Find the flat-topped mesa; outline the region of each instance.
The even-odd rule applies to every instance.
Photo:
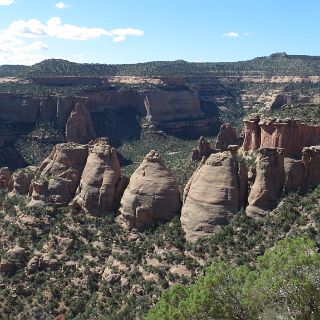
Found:
[[[80,181],[76,196],[72,202],[74,206],[78,205],[87,212],[94,215],[102,215],[111,212],[116,209],[118,200],[121,197],[117,194],[123,192],[126,185],[120,184],[121,178],[120,166],[116,151],[116,150],[109,145],[106,139],[101,138],[91,142],[88,146],[88,157]]]
[[[245,137],[243,145],[243,149],[246,151],[255,151],[258,147],[265,148],[271,147],[282,148],[284,149],[284,156],[287,157],[297,158],[301,157],[302,149],[309,146],[315,145],[320,143],[320,126],[313,125],[309,125],[302,123],[298,120],[288,118],[283,120],[275,119],[261,119],[258,123],[258,118],[253,120],[244,120],[245,126]],[[257,137],[261,137],[260,138],[257,144]]]
[[[207,141],[205,137],[201,136],[198,141],[198,145],[197,148],[193,149],[191,155],[192,161],[200,160],[204,157],[206,158],[210,156],[210,154],[219,152],[220,150],[212,148],[209,141]]]
[[[71,113],[67,121],[66,126],[66,130],[65,134],[66,138],[66,141],[70,142],[81,143],[87,143],[92,140],[96,137],[93,125],[90,114],[87,109],[85,105],[85,101],[81,101],[76,103],[74,110]]]
[[[221,150],[225,151],[229,145],[233,145],[237,144],[238,140],[236,128],[231,125],[227,123],[225,124],[224,124],[220,127],[220,131],[217,137],[216,148]]]
[[[248,198],[248,206],[246,209],[246,214],[251,217],[257,218],[265,216],[269,210],[274,209],[277,203],[277,201],[283,190],[285,181],[284,158],[283,149],[279,148],[260,148],[258,151],[258,155],[256,161],[256,177]]]
[[[145,157],[141,164],[131,176],[129,184],[126,189],[121,200],[118,221],[125,227],[131,229],[133,228],[142,229],[156,223],[163,223],[169,221],[175,216],[179,214],[181,206],[179,188],[175,178],[167,168],[159,155],[156,151],[152,150]]]
[[[29,195],[31,199],[29,206],[46,204],[51,205],[64,206],[68,204],[74,196],[77,188],[87,159],[88,151],[87,145],[82,145],[71,143],[63,143],[55,146],[51,153],[41,164],[31,184]]]
[[[191,241],[195,241],[200,238],[211,235],[217,231],[221,225],[226,225],[237,212],[241,206],[246,192],[243,188],[247,188],[247,183],[240,182],[240,177],[243,177],[243,168],[240,168],[237,160],[236,149],[237,146],[232,146],[230,150],[210,155],[208,159],[202,162],[194,173],[185,187],[183,199],[183,205],[181,213],[181,223],[186,235],[187,240]]]

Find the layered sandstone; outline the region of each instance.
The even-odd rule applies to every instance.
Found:
[[[283,149],[277,148],[260,148],[258,151],[258,155],[256,161],[256,177],[248,198],[248,206],[246,209],[246,213],[248,216],[256,218],[265,216],[269,210],[274,209],[277,203],[277,201],[283,190],[285,181],[284,158]]]
[[[181,212],[181,224],[186,234],[186,238],[190,241],[194,241],[202,237],[211,235],[219,229],[219,226],[228,224],[230,220],[239,209],[246,193],[246,183],[241,183],[239,176],[239,168],[236,153],[237,146],[227,151],[211,154],[207,160],[202,162],[193,175],[187,184],[184,191],[182,211]],[[243,167],[240,174],[243,175]]]
[[[121,177],[119,160],[115,149],[111,147],[105,139],[100,138],[88,145],[88,157],[81,178],[76,197],[73,201],[74,204],[77,204],[83,209],[91,214],[100,215],[108,213],[112,211],[117,207],[119,199],[119,193],[123,193],[124,189],[127,185],[120,184]]]
[[[65,134],[67,142],[73,142],[83,144],[87,143],[92,140],[96,137],[93,125],[90,114],[85,106],[85,102],[78,102],[68,118],[66,125],[66,129]]]
[[[128,186],[125,191],[121,200],[119,212],[119,221],[126,227],[130,229],[134,228],[141,229],[156,223],[162,223],[168,221],[180,213],[180,197],[178,185],[174,177],[165,165],[159,154],[152,150],[145,157],[141,164],[132,175]]]
[[[278,119],[265,119],[259,120],[257,117],[256,119],[246,120],[244,121],[245,127],[245,136],[243,146],[244,151],[254,151],[260,148],[284,148],[284,155],[287,157],[297,158],[301,157],[302,149],[309,146],[320,144],[320,126],[303,124],[297,120],[289,119],[280,120]]]
[[[80,180],[86,161],[88,153],[88,148],[86,145],[82,145],[70,143],[63,143],[55,146],[50,155],[43,161],[38,170],[35,178],[32,182],[30,189],[30,196],[31,200],[29,205],[42,205],[47,204],[52,205],[63,206],[67,205],[74,196]]]

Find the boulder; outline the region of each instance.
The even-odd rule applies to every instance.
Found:
[[[34,177],[37,170],[37,166],[28,166],[28,167],[16,170],[12,175],[11,180],[10,178],[8,190],[10,191],[8,195],[10,198],[10,196],[19,195],[25,195],[29,193],[29,190],[31,182]]]
[[[276,208],[277,201],[283,190],[285,181],[284,159],[283,154],[283,149],[279,148],[260,148],[258,151],[258,155],[256,161],[256,177],[248,198],[248,206],[246,209],[247,216],[257,218],[265,216],[269,210]]]
[[[241,199],[246,191],[240,189],[245,187],[240,180],[238,173],[239,169],[236,152],[236,148],[230,148],[230,150],[210,155],[206,161],[203,160],[188,182],[185,188],[183,198],[183,203],[181,215],[181,223],[186,235],[187,240],[194,241],[202,237],[211,235],[218,230],[221,225],[226,225],[239,209],[240,205]],[[241,176],[244,170],[241,168]]]
[[[86,108],[84,102],[78,102],[68,118],[66,125],[66,141],[70,142],[81,143],[87,143],[92,140],[96,137],[91,118],[90,114]]]
[[[11,170],[7,167],[1,167],[0,170],[0,189],[4,189],[8,188],[9,182],[11,178],[12,174]]]
[[[172,173],[168,170],[163,161],[157,152],[152,149],[145,157],[141,164],[132,175],[128,186],[125,191],[121,200],[119,212],[119,221],[126,227],[130,229],[135,228],[142,229],[156,223],[163,223],[170,220],[175,216],[179,214],[180,208],[180,195],[178,185]]]
[[[80,181],[81,175],[87,159],[88,151],[87,145],[82,145],[71,143],[63,143],[55,146],[50,155],[43,161],[38,170],[35,177],[32,181],[29,194],[31,198],[29,206],[46,204],[51,205],[63,206],[67,205],[74,196]]]
[[[237,134],[236,128],[231,125],[227,123],[225,124],[224,124],[220,127],[220,131],[217,137],[216,147],[217,149],[226,150],[229,145],[233,145],[237,144],[238,139]]]
[[[74,204],[76,203],[87,212],[96,215],[102,215],[115,210],[119,203],[119,192],[121,195],[127,184],[120,186],[121,174],[119,161],[117,155],[116,150],[109,145],[106,139],[100,138],[89,144],[88,149],[88,156],[77,192],[77,194],[73,202]]]

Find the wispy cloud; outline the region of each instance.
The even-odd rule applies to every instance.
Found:
[[[236,38],[240,36],[239,33],[235,32],[227,32],[229,33],[225,33],[221,36],[232,38]]]
[[[250,36],[251,35],[250,32],[246,32],[245,31],[244,36]]]
[[[0,0],[0,6],[8,6],[13,4],[14,2],[14,0]]]
[[[63,2],[60,2],[56,4],[55,7],[59,9],[65,9],[70,7],[71,6],[67,5]]]

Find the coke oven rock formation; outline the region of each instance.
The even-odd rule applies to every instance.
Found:
[[[162,223],[170,220],[175,216],[179,214],[180,208],[180,195],[178,185],[174,177],[165,165],[163,161],[157,152],[152,149],[145,157],[141,164],[132,175],[128,186],[125,191],[121,200],[119,212],[119,222],[123,224],[126,228],[132,229],[133,228],[142,229],[156,223]]]
[[[73,110],[70,115],[67,121],[65,134],[67,142],[73,142],[83,144],[87,143],[92,140],[96,138],[96,137],[93,125],[90,114],[85,106],[85,102],[78,102]]]
[[[260,148],[258,151],[258,155],[256,161],[256,177],[248,198],[248,206],[246,209],[246,214],[251,217],[261,217],[266,215],[268,211],[274,209],[277,203],[277,201],[283,190],[285,181],[284,158],[283,149],[277,148]]]
[[[201,163],[187,184],[184,191],[182,212],[181,213],[181,224],[186,234],[186,238],[190,241],[194,241],[202,237],[211,235],[222,225],[228,224],[230,220],[239,209],[242,204],[241,202],[245,198],[247,185],[246,176],[243,172],[244,168],[240,169],[237,158],[236,151],[239,146],[232,146],[229,150],[215,154],[211,154],[207,160]]]
[[[48,158],[43,161],[38,170],[35,178],[32,182],[30,189],[30,195],[31,199],[29,206],[46,204],[51,205],[63,206],[67,205],[74,196],[80,180],[88,155],[88,149],[87,145],[82,145],[71,143],[63,143],[55,146]]]
[[[73,205],[77,204],[87,212],[94,215],[102,215],[112,211],[115,209],[122,194],[126,186],[125,182],[120,183],[121,177],[120,166],[117,155],[116,150],[109,145],[106,139],[101,138],[89,144],[88,149],[88,157],[81,178],[76,197],[73,201]]]
[[[244,120],[245,129],[244,127],[245,135],[243,146],[244,151],[254,151],[260,148],[270,148],[268,147],[284,148],[284,157],[300,158],[302,153],[302,148],[320,144],[320,126],[303,124],[297,120],[287,119],[283,120],[275,119],[266,119],[260,120],[259,118]]]

